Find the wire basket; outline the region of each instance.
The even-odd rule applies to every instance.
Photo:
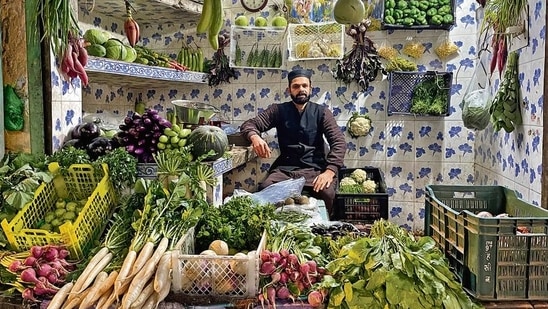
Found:
[[[395,71],[389,74],[388,112],[388,116],[396,114],[405,115],[436,116],[448,116],[450,107],[452,79],[452,72],[438,72],[434,71],[420,72],[405,72]],[[432,100],[437,96],[446,103],[435,112],[429,113],[420,113],[414,112],[414,104],[419,104],[419,97],[417,96],[417,91],[421,85],[425,85],[427,83],[432,83],[437,86],[434,93],[428,96]],[[422,102],[429,106],[434,102]]]
[[[284,57],[286,53],[284,42],[286,29],[278,27],[246,27],[233,25],[231,28],[231,39],[229,59],[229,63],[230,67],[241,68],[249,68],[278,69],[283,68],[285,62]]]
[[[345,29],[344,25],[336,23],[318,23],[314,24],[289,24],[288,43],[289,54],[288,61],[327,59],[342,59],[344,52],[344,39]]]

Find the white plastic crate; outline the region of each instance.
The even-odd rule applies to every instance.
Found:
[[[303,60],[332,59],[342,59],[344,52],[344,43],[345,27],[341,24],[330,22],[328,23],[302,24],[290,24],[288,28],[288,47],[289,51],[288,60],[292,61]]]
[[[200,255],[194,254],[194,250],[195,228],[190,228],[181,244],[181,250],[179,256],[179,263],[173,266],[173,272],[177,272],[181,274],[181,283],[172,283],[172,291],[177,294],[177,298],[184,301],[192,302],[201,297],[210,300],[214,300],[221,301],[229,299],[255,297],[259,289],[259,264],[260,252],[265,249],[266,243],[266,232],[264,232],[256,251],[250,251],[247,256],[218,256]]]
[[[243,68],[279,69],[284,67],[286,51],[285,40],[286,28],[272,27],[246,27],[231,25],[231,35],[229,59],[229,63],[230,67]]]

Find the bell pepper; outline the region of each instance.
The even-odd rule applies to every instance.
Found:
[[[441,15],[435,15],[431,17],[430,22],[434,25],[441,25],[443,22],[443,16]]]
[[[398,9],[402,9],[402,10],[407,8],[408,6],[408,5],[407,1],[403,0],[399,0],[397,3],[397,7]]]
[[[427,10],[427,16],[431,16],[432,17],[436,15],[437,13],[437,9],[435,8],[431,8]]]

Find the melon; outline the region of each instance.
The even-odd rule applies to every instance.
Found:
[[[202,125],[193,130],[187,138],[187,142],[191,148],[191,152],[194,158],[198,158],[205,155],[204,160],[215,160],[223,156],[228,146],[228,138],[226,133],[219,127],[208,125]],[[215,153],[207,155],[211,150]]]
[[[333,8],[333,12],[335,21],[340,24],[357,24],[361,22],[365,17],[365,7],[364,3],[360,0],[337,0]]]

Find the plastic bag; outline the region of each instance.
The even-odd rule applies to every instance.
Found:
[[[476,69],[463,98],[462,105],[462,119],[465,127],[469,129],[478,130],[483,130],[490,124],[490,107],[492,98],[491,95],[490,83],[482,63],[480,62]],[[482,87],[480,81],[480,77],[484,76],[483,80],[487,84]],[[483,69],[483,72],[478,70]]]
[[[439,58],[440,60],[445,61],[449,60],[459,54],[459,48],[454,42],[449,39],[448,33],[444,35],[440,36],[434,49],[434,50],[436,54]]]
[[[387,60],[390,60],[398,56],[398,51],[394,47],[386,45],[387,44],[383,44],[377,48],[377,54],[381,57]]]
[[[408,38],[408,42],[403,46],[402,52],[403,54],[413,58],[416,59],[420,59],[423,55],[426,49],[424,45],[420,42],[414,39],[410,38]]]
[[[268,203],[275,204],[281,202],[283,202],[286,198],[297,195],[300,195],[303,189],[305,182],[305,177],[301,177],[296,179],[290,179],[279,182],[271,185],[260,191],[253,193],[249,194],[251,198],[259,203]],[[245,192],[241,192],[241,190],[234,190],[233,196],[248,194]]]
[[[284,211],[301,213],[307,215],[309,218],[302,224],[309,225],[325,222],[325,221],[322,217],[321,213],[317,204],[317,200],[313,197],[309,197],[309,203],[305,205],[284,205],[277,208],[275,212],[284,212]]]

